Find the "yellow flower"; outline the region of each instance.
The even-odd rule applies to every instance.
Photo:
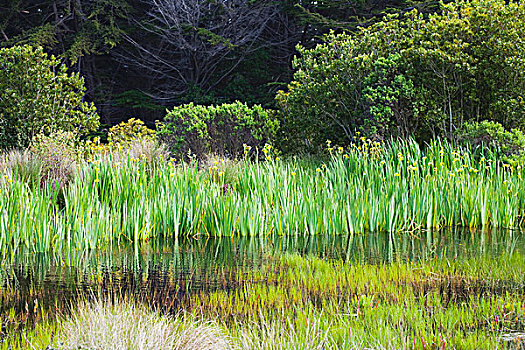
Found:
[[[218,173],[219,178],[220,177],[222,177],[224,173],[221,171]]]
[[[291,176],[295,176],[296,174],[296,173],[292,171],[291,174]]]
[[[101,181],[97,178],[93,181],[96,183],[100,182]]]
[[[348,159],[349,158],[348,154],[344,154],[343,157],[343,158]]]
[[[321,173],[322,172],[320,168],[317,168],[316,171],[317,173]]]
[[[395,173],[394,176],[399,177],[400,177],[400,174],[399,173]]]
[[[276,161],[280,161],[282,159],[280,157],[276,157]]]

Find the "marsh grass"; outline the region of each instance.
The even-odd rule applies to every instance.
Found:
[[[21,181],[29,184],[30,185],[40,182],[42,169],[42,161],[27,150],[12,150],[0,157],[0,171],[2,172],[5,179],[16,177]]]
[[[4,258],[23,245],[32,252],[53,251],[58,252],[75,246],[80,250],[91,250],[123,241],[132,242],[137,245],[155,238],[186,236],[242,236],[340,234],[355,234],[381,232],[411,232],[436,231],[444,227],[459,226],[488,231],[501,228],[514,229],[523,227],[525,206],[525,171],[520,164],[508,164],[497,159],[494,154],[475,154],[456,148],[445,142],[434,142],[423,150],[413,141],[397,141],[387,145],[375,144],[365,140],[348,148],[333,149],[330,159],[321,164],[291,159],[284,161],[272,157],[267,160],[229,164],[216,160],[206,163],[179,163],[158,158],[153,165],[145,158],[125,157],[104,154],[82,165],[66,187],[56,189],[54,183],[44,183],[49,195],[34,191],[16,175],[6,174],[0,182],[0,231],[7,234],[0,244]]]

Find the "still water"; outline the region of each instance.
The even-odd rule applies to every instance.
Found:
[[[274,254],[293,253],[354,262],[365,262],[373,264],[441,258],[448,259],[466,259],[480,257],[494,257],[515,252],[525,254],[525,234],[519,231],[473,232],[466,230],[452,229],[446,231],[412,234],[376,234],[345,236],[274,236],[249,238],[241,237],[215,239],[203,237],[179,239],[154,242],[139,247],[132,245],[123,245],[82,254],[75,252],[56,254],[20,254],[3,263],[0,269],[0,317],[4,318],[8,314],[20,314],[30,318],[36,318],[43,313],[61,312],[77,298],[111,294],[131,294],[148,302],[176,312],[185,296],[192,293],[235,288],[242,282],[242,272],[259,266]]]

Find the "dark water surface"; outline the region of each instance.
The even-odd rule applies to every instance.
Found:
[[[403,234],[376,234],[345,236],[285,236],[245,238],[241,237],[216,239],[199,237],[195,239],[188,238],[161,242],[151,242],[143,247],[125,246],[108,248],[84,254],[73,252],[62,254],[58,257],[52,254],[20,254],[9,261],[5,261],[0,268],[0,316],[3,320],[9,315],[24,315],[25,319],[38,319],[43,313],[52,314],[56,311],[61,312],[76,299],[100,295],[123,294],[136,296],[161,307],[176,311],[185,295],[193,293],[235,288],[243,281],[239,273],[260,265],[270,256],[288,252],[353,262],[386,263],[402,260],[424,260],[438,257],[465,259],[482,256],[494,257],[513,252],[525,253],[525,234],[519,231],[483,232],[453,229],[439,232],[424,232],[417,235]]]

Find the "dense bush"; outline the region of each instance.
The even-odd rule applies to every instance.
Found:
[[[99,122],[94,105],[83,101],[85,88],[83,79],[76,73],[68,74],[66,65],[61,65],[58,59],[43,52],[42,48],[33,48],[29,46],[16,46],[16,47],[0,49],[0,149],[28,146],[33,136],[40,134],[48,135],[58,130],[70,131],[80,133],[91,130],[97,127]]]
[[[467,122],[456,132],[456,136],[459,141],[472,147],[487,147],[498,153],[506,161],[514,163],[525,159],[525,135],[521,130],[517,129],[506,130],[500,123],[492,121],[483,121],[481,122]]]
[[[343,143],[352,140],[357,130],[380,138],[390,134],[404,135],[413,134],[420,140],[437,135],[453,136],[455,130],[465,122],[476,120],[495,120],[508,129],[524,125],[525,102],[523,98],[525,87],[525,5],[501,0],[456,1],[444,6],[440,13],[426,17],[414,10],[403,15],[390,15],[380,22],[351,35],[331,33],[324,38],[324,43],[312,49],[298,48],[300,55],[294,61],[296,72],[287,92],[279,92],[277,99],[285,115],[283,126],[289,137],[288,143],[293,141],[318,147],[328,139]]]
[[[131,118],[126,122],[122,122],[110,128],[108,134],[108,140],[110,143],[121,144],[127,144],[132,143],[136,141],[147,140],[154,140],[155,136],[155,131],[145,126],[143,121],[139,119]]]
[[[199,157],[209,153],[214,153],[234,157],[242,155],[244,151],[243,143],[255,147],[260,147],[273,139],[279,124],[272,112],[257,105],[250,107],[243,103],[237,102],[235,103],[210,106],[195,105],[191,103],[177,107],[169,111],[159,131],[160,138],[169,145],[174,153],[180,155],[190,153]]]
[[[120,123],[110,128],[107,137],[109,143],[102,143],[99,136],[85,142],[85,156],[88,160],[92,160],[101,156],[109,158],[116,163],[126,162],[130,161],[137,162],[143,162],[147,165],[149,170],[157,166],[168,158],[169,153],[165,145],[157,140],[156,132],[144,125],[144,123],[141,119],[130,118],[128,121]]]

